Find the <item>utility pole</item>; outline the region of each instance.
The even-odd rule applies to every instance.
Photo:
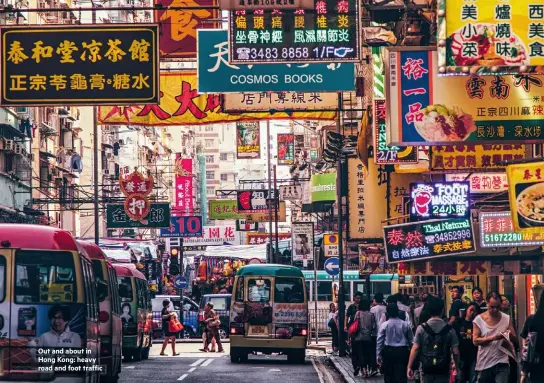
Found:
[[[266,130],[267,134],[267,140],[266,138],[267,148],[268,174],[268,200],[270,201],[272,190],[272,184],[271,165],[272,161],[271,160],[270,137],[270,123],[268,119],[266,122],[267,126]],[[267,263],[273,263],[273,243],[272,232],[273,228],[272,205],[269,201],[268,208],[269,206],[269,247],[268,245],[269,250],[267,254]]]
[[[93,107],[93,149],[94,182],[94,214],[95,244],[99,245],[100,230],[99,213],[99,185],[103,182],[99,182],[99,177],[98,142],[99,134],[98,136],[98,130],[97,107]],[[92,24],[96,24],[96,14],[94,2],[91,1],[92,7],[93,8],[92,15]]]
[[[184,248],[183,250],[184,243],[184,239],[182,236],[180,239],[180,255],[179,260],[180,276],[184,277]],[[180,323],[184,325],[184,305],[183,288],[179,288],[180,302]],[[182,330],[181,333],[181,337],[183,340],[184,336],[184,330]]]
[[[337,158],[337,173],[336,188],[338,217],[338,232],[339,246],[338,250],[339,266],[339,283],[338,306],[339,341],[339,356],[342,357],[346,356],[346,335],[344,331],[345,309],[345,296],[343,280],[343,213],[341,185],[342,177],[342,155],[339,151]],[[338,113],[336,130],[337,134],[341,134],[341,121],[342,99],[342,93],[338,91]]]

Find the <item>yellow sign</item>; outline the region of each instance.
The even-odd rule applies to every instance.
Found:
[[[542,21],[544,17],[544,8],[542,2],[529,0],[439,0],[439,9],[445,11],[445,17],[439,17],[438,26],[440,40],[448,39],[448,43],[441,46],[440,67],[451,71],[476,73],[491,72],[490,68],[495,67],[495,71],[501,72],[506,70],[512,72],[518,71],[520,66],[535,66],[532,70],[542,72],[544,63],[544,32],[542,28]]]
[[[336,117],[336,112],[309,112],[277,113],[273,114],[267,113],[231,114],[221,112],[221,100],[219,94],[199,94],[197,90],[197,77],[196,72],[169,72],[160,74],[160,105],[133,105],[125,107],[100,107],[99,112],[99,123],[109,125],[143,125],[148,126],[193,125],[269,119],[332,120]]]
[[[525,145],[518,144],[512,145],[508,144],[498,145],[489,144],[487,145],[467,145],[445,146],[435,146],[431,147],[431,170],[435,171],[446,170],[471,170],[469,171],[496,169],[503,169],[505,166],[503,162],[506,161],[519,160],[525,158],[525,154],[526,150]]]
[[[544,162],[534,162],[536,163],[511,165],[506,168],[508,182],[510,205],[514,227],[517,232],[528,232],[532,233],[541,232],[544,227]]]
[[[223,95],[223,107],[225,111],[231,111],[235,112],[246,111],[268,111],[272,110],[276,111],[307,110],[335,110],[338,108],[337,93],[327,93],[313,92],[309,93],[297,92],[261,92],[259,93],[232,93]]]

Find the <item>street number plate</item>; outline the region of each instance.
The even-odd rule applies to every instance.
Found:
[[[250,326],[249,329],[248,335],[251,336],[267,336],[268,334],[268,330],[267,326]]]

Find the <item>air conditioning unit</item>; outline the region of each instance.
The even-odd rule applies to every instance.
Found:
[[[5,150],[13,151],[14,149],[14,141],[12,140],[5,140]]]
[[[22,154],[22,152],[23,146],[17,143],[15,143],[14,146],[14,150],[16,154]]]

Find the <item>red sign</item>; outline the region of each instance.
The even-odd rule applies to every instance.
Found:
[[[144,219],[148,215],[150,211],[150,204],[149,200],[140,194],[135,194],[128,196],[124,203],[125,213],[134,221],[140,221]]]
[[[193,190],[193,160],[190,158],[181,158],[179,152],[176,156],[175,173],[175,210],[181,211],[181,213],[192,214],[194,209]]]
[[[150,212],[150,202],[146,197],[153,191],[154,180],[151,174],[146,177],[136,170],[124,178],[121,174],[119,178],[120,189],[127,198],[124,203],[125,213],[134,221],[141,221],[146,224],[143,220],[147,217]]]
[[[269,234],[267,233],[254,233],[248,232],[246,235],[246,244],[251,245],[255,245],[267,243],[269,242]],[[278,235],[278,239],[280,240],[284,240],[292,238],[290,233],[279,233]],[[275,232],[272,236],[273,240],[275,240],[276,233],[275,235]]]

